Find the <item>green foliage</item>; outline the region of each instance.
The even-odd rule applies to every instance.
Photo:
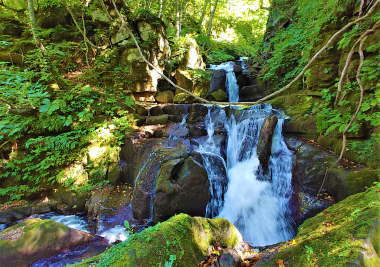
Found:
[[[133,103],[130,97],[126,96],[121,92],[111,88],[99,93],[88,86],[75,85],[63,92],[56,92],[43,84],[44,80],[37,80],[40,75],[30,71],[21,71],[15,68],[4,68],[0,70],[0,126],[0,141],[7,143],[18,142],[18,150],[9,154],[9,159],[3,160],[3,166],[1,166],[0,183],[5,183],[9,185],[0,190],[0,199],[14,200],[57,185],[59,171],[81,158],[90,142],[99,134],[97,129],[111,124],[112,131],[108,137],[107,141],[119,145],[132,123],[127,110]],[[70,187],[74,181],[66,180],[63,186]],[[90,190],[92,182],[99,184],[102,180],[95,180],[86,185]],[[101,120],[95,118],[98,116],[103,116]]]

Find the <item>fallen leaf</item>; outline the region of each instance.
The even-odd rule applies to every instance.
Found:
[[[285,265],[284,260],[280,259],[279,261],[278,259],[276,263],[278,267],[285,267]]]

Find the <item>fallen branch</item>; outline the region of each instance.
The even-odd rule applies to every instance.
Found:
[[[373,13],[376,7],[379,3],[379,0],[377,0],[371,8],[366,14],[351,22],[346,25],[333,35],[328,41],[311,59],[299,74],[288,84],[282,88],[277,91],[262,98],[257,101],[253,102],[243,102],[239,104],[246,104],[248,105],[257,104],[261,103],[278,95],[282,93],[292,87],[303,75],[306,71],[323,52],[334,42],[337,37],[348,29],[352,26],[363,20]]]
[[[99,48],[87,38],[86,33],[82,30],[75,17],[72,11],[69,6],[65,6],[65,7],[69,13],[72,18],[75,25],[78,30],[82,35],[85,42],[89,44],[91,46],[95,48]]]
[[[368,35],[361,39],[359,47],[360,62],[357,70],[356,77],[360,90],[360,97],[359,102],[355,111],[350,121],[345,128],[342,134],[343,135],[342,146],[340,154],[338,161],[340,161],[343,157],[345,151],[346,145],[346,135],[348,131],[351,127],[357,116],[360,110],[363,101],[364,95],[364,88],[361,82],[360,76],[362,67],[364,62],[364,58],[363,47],[364,43],[368,36]]]
[[[200,97],[195,95],[188,90],[177,85],[172,81],[157,68],[151,63],[147,60],[142,51],[135,37],[131,31],[128,27],[126,27],[127,24],[118,9],[114,1],[112,0],[112,2],[116,12],[120,18],[122,22],[122,26],[126,28],[133,40],[138,50],[140,55],[144,61],[173,86],[178,89],[190,95],[196,99],[203,103],[211,104],[226,105],[255,105],[261,103],[274,97],[279,95],[293,86],[304,74],[321,54],[336,40],[336,38],[352,26],[367,18],[371,14],[372,14],[379,3],[379,0],[375,2],[366,14],[349,23],[342,28],[333,35],[326,43],[309,61],[299,74],[288,84],[277,91],[262,98],[256,101],[252,102],[219,102],[209,101]]]
[[[348,54],[347,57],[344,68],[343,68],[338,85],[338,88],[336,94],[334,105],[335,106],[338,104],[341,99],[339,99],[341,91],[342,91],[343,87],[344,79],[347,74],[350,63],[353,55],[355,51],[356,46],[361,42],[361,40],[371,33],[373,33],[375,28],[380,24],[380,22],[376,22],[374,26],[361,35],[358,39],[354,44]]]

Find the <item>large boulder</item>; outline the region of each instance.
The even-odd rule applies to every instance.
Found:
[[[191,69],[203,69],[205,68],[205,64],[203,61],[202,54],[196,40],[188,36],[186,38],[186,43],[185,41],[184,47],[186,47],[186,51],[182,59],[181,64],[183,67]]]
[[[204,216],[207,204],[210,198],[209,187],[209,183],[207,173],[202,164],[190,156],[185,159],[175,159],[167,162],[162,165],[157,181],[155,202],[154,200],[155,220],[158,221],[162,221],[178,213],[185,213],[194,216]]]
[[[266,93],[261,87],[256,84],[251,84],[253,85],[243,86],[242,86],[239,92],[239,99],[246,101],[254,101],[259,99],[265,96],[266,94]]]
[[[134,190],[132,200],[133,215],[137,220],[141,221],[152,218],[153,216],[151,207],[153,206],[154,197],[156,180],[162,166],[166,162],[176,159],[186,158],[188,154],[185,145],[180,145],[170,148],[163,147],[158,145],[151,148],[150,152],[140,159],[138,172],[137,172]],[[138,155],[132,155],[135,157]]]
[[[99,188],[93,191],[86,203],[87,215],[90,220],[96,221],[97,225],[97,232],[103,232],[117,225],[122,225],[127,218],[126,217],[127,210],[131,200],[132,192],[132,188],[126,185],[122,186],[114,186],[108,185],[101,188]]]
[[[116,43],[119,42],[126,43],[122,49],[119,64],[129,69],[130,85],[128,85],[128,89],[134,93],[151,92],[153,93],[157,91],[158,81],[162,78],[160,74],[145,62],[140,55],[138,49],[134,47],[134,45],[127,41],[122,41],[129,38],[128,32],[125,27],[121,27],[112,38],[112,42]],[[165,30],[161,22],[150,22],[141,20],[137,22],[137,33],[145,42],[142,47],[142,52],[148,61],[153,64],[155,68],[162,72],[165,70],[164,62],[169,58],[171,52],[169,43],[166,37]]]
[[[211,80],[210,89],[208,94],[210,94],[213,92],[218,90],[219,89],[226,91],[226,71],[224,70],[217,70],[213,72]]]
[[[369,188],[366,192],[353,195],[338,203],[328,208],[314,217],[307,220],[299,227],[297,236],[292,240],[281,245],[278,251],[270,261],[266,262],[265,266],[275,266],[279,260],[287,266],[380,266],[379,252],[379,231],[380,225],[379,220],[380,206],[379,195],[380,185]]]
[[[36,260],[54,255],[64,250],[93,241],[96,237],[90,234],[70,228],[62,224],[50,220],[30,219],[21,223],[8,228],[0,233],[0,261],[3,266],[28,266]]]
[[[257,154],[260,161],[260,165],[264,173],[268,173],[269,160],[271,153],[272,143],[272,139],[276,125],[277,125],[278,120],[276,116],[273,115],[265,119],[264,123],[261,129],[257,146]]]
[[[98,264],[104,266],[162,266],[166,264],[168,266],[197,266],[208,254],[213,245],[217,244],[228,249],[235,249],[242,243],[242,237],[238,230],[229,222],[224,218],[209,219],[198,217],[193,217],[183,214],[179,214],[166,221],[137,234],[132,235],[128,240],[111,248],[104,253],[81,263],[77,266],[90,266],[94,264]]]

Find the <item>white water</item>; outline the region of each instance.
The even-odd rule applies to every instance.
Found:
[[[226,85],[229,102],[239,102],[239,88],[234,70],[234,67],[235,63],[233,62],[228,62],[218,65],[211,65],[211,69],[214,70],[225,70],[226,72]]]
[[[198,151],[202,154],[209,178],[210,184],[211,200],[208,205],[206,215],[210,217],[223,217],[234,223],[242,233],[245,240],[256,246],[263,246],[273,244],[290,239],[294,235],[289,210],[289,202],[292,191],[291,182],[292,154],[288,149],[283,139],[282,134],[283,117],[269,105],[259,105],[246,110],[233,112],[227,117],[224,110],[219,108],[209,108],[209,112],[205,119],[208,132],[207,140],[199,145]],[[256,152],[256,148],[261,128],[266,117],[277,112],[279,116],[279,122],[276,127],[272,142],[272,153],[269,166],[271,181],[266,180],[262,177],[258,177],[259,161]],[[222,125],[227,133],[227,146],[224,154],[218,141],[218,137],[214,130]]]
[[[49,219],[65,225],[71,228],[85,232],[90,232],[88,223],[85,218],[80,216],[74,215],[61,215],[51,212],[49,213],[41,214],[33,216],[42,219]],[[105,238],[110,244],[119,241],[125,241],[128,237],[129,234],[124,227],[120,225],[117,225],[113,227],[106,230],[101,226],[99,230],[96,234]]]

